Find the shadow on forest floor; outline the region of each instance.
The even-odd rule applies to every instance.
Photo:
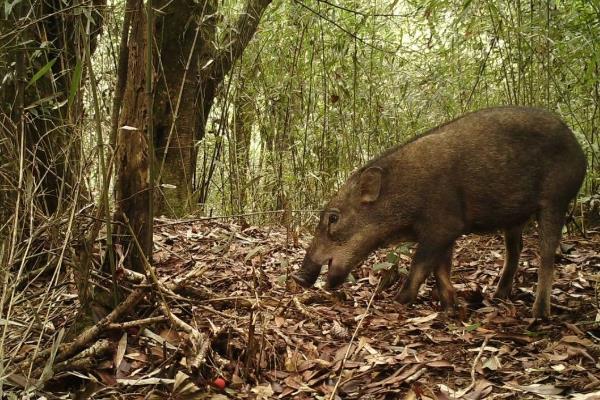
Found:
[[[380,277],[389,278],[390,260],[399,262],[400,270],[408,267],[410,256],[403,254],[390,255],[390,248],[373,255],[354,273],[355,283],[347,283],[333,295],[321,289],[302,290],[286,277],[300,265],[306,244],[305,237],[293,243],[282,229],[250,228],[242,231],[239,226],[212,221],[181,223],[156,220],[154,260],[160,279],[178,278],[194,268],[203,272],[196,278],[182,284],[176,293],[164,293],[171,312],[203,334],[202,351],[191,352],[188,334],[171,329],[168,321],[107,335],[114,344],[114,353],[92,370],[56,374],[53,387],[57,391],[73,390],[74,379],[79,382],[82,398],[105,398],[117,392],[125,398],[217,399],[236,398],[343,399],[562,398],[600,398],[600,317],[598,292],[600,288],[600,235],[564,238],[553,291],[553,320],[531,327],[531,309],[537,272],[537,235],[525,235],[525,244],[511,302],[494,303],[490,300],[502,267],[503,243],[499,235],[464,237],[456,243],[452,278],[460,301],[456,317],[443,314],[431,293],[431,280],[421,291],[417,305],[398,305],[392,300],[399,283],[375,293]],[[160,308],[146,304],[137,307],[138,319],[161,315]],[[202,355],[192,373],[190,354]]]

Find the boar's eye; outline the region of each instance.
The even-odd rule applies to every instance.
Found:
[[[335,213],[331,213],[333,214],[329,214],[328,221],[329,224],[334,224],[338,222],[339,218],[339,214]]]

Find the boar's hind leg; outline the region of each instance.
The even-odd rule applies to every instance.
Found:
[[[444,256],[442,261],[435,267],[434,274],[436,278],[436,286],[439,299],[444,310],[450,310],[454,307],[455,301],[454,289],[451,280],[452,256],[453,250],[451,246]]]
[[[451,251],[452,244],[443,246],[434,246],[420,242],[413,257],[413,258],[408,276],[395,298],[396,301],[405,304],[411,303],[416,300],[419,288],[432,271],[436,270],[438,267],[447,257],[448,252]],[[449,275],[448,280],[449,283]]]
[[[560,208],[545,208],[540,211],[537,217],[538,226],[540,241],[540,266],[538,272],[538,284],[536,293],[536,297],[533,308],[533,317],[547,319],[550,315],[551,293],[554,271],[554,262],[555,252],[560,240],[566,209]]]
[[[501,277],[494,295],[494,298],[501,299],[505,299],[509,298],[511,292],[515,274],[518,268],[519,260],[523,245],[522,238],[523,224],[506,230],[505,231],[504,239],[505,243],[505,252],[506,250],[504,265],[502,272]]]

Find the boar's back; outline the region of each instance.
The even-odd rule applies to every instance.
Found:
[[[380,166],[385,173],[381,196],[400,218],[412,220],[437,218],[442,226],[445,219],[460,218],[467,231],[486,231],[522,223],[541,208],[550,205],[564,208],[577,193],[584,177],[586,168],[585,157],[571,130],[556,115],[540,109],[517,107],[501,107],[487,109],[471,113],[435,128],[407,143],[389,150],[360,169],[357,173],[372,166]]]

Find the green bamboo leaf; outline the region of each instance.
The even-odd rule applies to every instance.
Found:
[[[71,80],[71,84],[69,92],[68,101],[69,106],[71,105],[74,98],[79,88],[82,72],[82,64],[81,60],[78,60],[74,70],[73,75]]]
[[[49,72],[57,60],[57,58],[55,58],[42,67],[31,79],[27,85],[27,87],[31,86],[33,84],[38,80]]]

